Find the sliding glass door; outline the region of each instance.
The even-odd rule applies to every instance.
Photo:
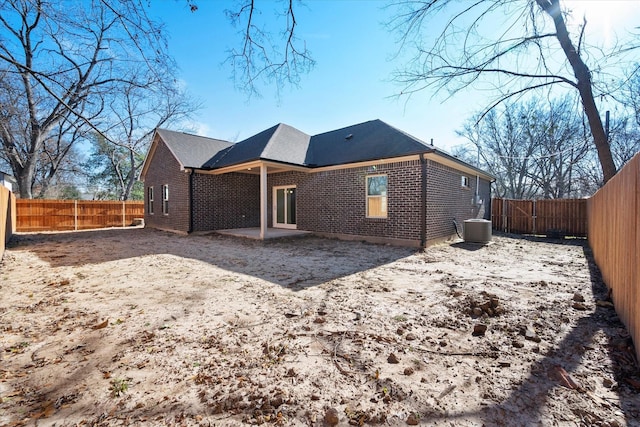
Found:
[[[281,186],[273,188],[274,195],[273,196],[274,203],[273,204],[273,226],[277,228],[287,228],[296,229],[296,186]]]

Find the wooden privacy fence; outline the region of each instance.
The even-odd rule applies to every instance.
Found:
[[[31,200],[19,199],[16,204],[17,212],[17,232],[82,230],[112,227],[126,227],[134,224],[134,219],[144,218],[144,202],[138,201],[85,201],[63,200]]]
[[[589,200],[588,207],[589,229],[589,243],[593,251],[594,258],[601,271],[603,280],[612,291],[613,300],[618,315],[629,331],[633,339],[639,360],[640,357],[640,194],[640,152],[629,163]]]
[[[0,260],[2,259],[6,245],[15,230],[16,218],[16,199],[12,192],[7,188],[1,185],[0,186]]]
[[[519,200],[496,198],[492,199],[492,225],[494,229],[505,232],[523,234],[535,234],[553,236],[570,236],[583,237],[587,236],[588,227],[587,222],[587,199],[562,199],[540,200]]]

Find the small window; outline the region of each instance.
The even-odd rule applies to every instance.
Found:
[[[366,216],[369,218],[387,218],[387,176],[385,175],[366,176],[366,183],[367,187],[366,192],[366,199],[367,209]]]
[[[151,185],[147,190],[147,209],[148,213],[152,215],[154,212],[154,195],[153,188]]]
[[[465,188],[469,188],[469,178],[466,176],[461,176],[461,186]]]
[[[168,215],[169,213],[169,194],[168,185],[163,185],[162,188],[162,211],[164,215]]]

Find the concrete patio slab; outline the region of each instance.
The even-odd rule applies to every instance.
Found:
[[[308,231],[288,229],[272,228],[267,228],[265,236],[265,240],[284,238],[301,237],[311,235],[312,233]],[[254,228],[245,228],[231,229],[217,230],[216,233],[224,235],[260,240],[260,230],[259,226]]]

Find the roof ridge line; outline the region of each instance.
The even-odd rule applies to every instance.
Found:
[[[211,168],[215,167],[216,164],[220,161],[235,147],[237,143],[231,143],[232,145],[221,150],[222,153],[219,159],[216,160],[211,166]]]
[[[187,136],[200,138],[219,141],[229,143],[233,144],[232,143],[232,142],[225,139],[216,138],[187,132],[183,131],[172,130],[170,129],[157,127],[156,130],[157,131],[167,132],[180,134],[187,135]]]
[[[405,135],[415,141],[426,147],[426,148],[432,150],[436,148],[432,146],[431,146],[421,139],[416,137],[413,135],[401,129],[387,123],[381,120],[379,120],[383,123],[388,126]]]
[[[261,151],[259,157],[262,160],[263,156],[270,147],[271,143],[275,141],[276,137],[276,136],[280,131],[282,127],[284,124],[281,122],[274,126],[276,127],[276,128],[269,138],[269,139],[262,150]]]
[[[257,133],[246,138],[241,141],[236,142],[231,144],[231,146],[221,150],[222,154],[220,156],[213,164],[209,165],[211,169],[215,168],[218,163],[222,162],[225,157],[233,151],[233,149],[249,139],[253,138],[263,132],[265,132],[275,127],[276,128],[269,138],[269,140],[261,152],[259,158],[261,159],[264,152],[276,133],[278,132],[282,123],[278,123],[278,124]]]

